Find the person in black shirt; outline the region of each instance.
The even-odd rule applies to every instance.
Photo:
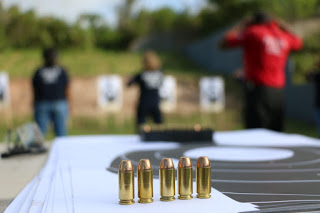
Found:
[[[69,78],[66,70],[57,64],[57,60],[58,54],[57,50],[53,48],[47,48],[43,52],[44,65],[38,69],[36,71],[32,79],[33,90],[34,98],[34,114],[35,120],[39,126],[43,134],[45,135],[47,131],[47,127],[51,120],[53,124],[56,136],[64,136],[67,134],[67,130],[66,126],[68,115],[68,98]]]
[[[143,71],[135,76],[128,82],[128,87],[134,84],[138,84],[140,88],[140,95],[138,104],[137,109],[137,125],[145,124],[147,116],[151,116],[154,122],[158,124],[163,122],[161,113],[159,105],[160,101],[159,90],[163,82],[164,76],[161,70],[161,62],[159,58],[155,52],[151,51],[144,52],[143,61]]]
[[[319,57],[317,62],[315,70],[311,71],[312,72],[307,73],[306,77],[307,81],[314,83],[315,87],[315,93],[314,103],[316,119],[317,124],[318,128],[318,133],[320,138],[320,57]]]

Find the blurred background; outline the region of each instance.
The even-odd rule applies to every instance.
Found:
[[[162,60],[165,73],[174,76],[177,82],[177,104],[174,110],[167,111],[164,115],[165,122],[174,125],[192,126],[197,123],[219,130],[234,130],[243,128],[241,113],[243,102],[241,86],[231,77],[231,73],[242,67],[240,50],[221,52],[216,45],[223,35],[224,31],[239,20],[257,10],[262,9],[288,22],[294,31],[304,39],[304,46],[302,51],[292,54],[287,67],[287,77],[286,100],[287,107],[286,132],[302,134],[317,137],[317,132],[313,112],[313,87],[305,81],[305,73],[313,69],[320,52],[320,0],[173,0],[81,0],[0,0],[0,70],[8,72],[10,80],[10,106],[0,108],[0,138],[2,138],[9,127],[16,126],[33,120],[33,99],[31,85],[31,79],[35,69],[42,64],[42,48],[56,46],[59,50],[59,63],[67,68],[71,79],[71,116],[69,120],[69,135],[98,134],[135,134],[135,109],[138,93],[137,89],[123,89],[122,107],[120,111],[105,111],[98,107],[97,79],[99,75],[119,74],[125,83],[128,78],[141,70],[141,51],[151,49],[158,52]],[[217,113],[201,112],[199,102],[200,96],[199,81],[202,76],[220,76],[224,78],[226,103],[225,109]],[[47,138],[52,138],[54,134],[50,133]]]

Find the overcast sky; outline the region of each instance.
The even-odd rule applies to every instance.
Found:
[[[51,15],[59,17],[64,19],[68,21],[75,21],[80,14],[85,13],[96,13],[101,15],[105,18],[107,22],[111,24],[115,24],[117,19],[116,9],[124,0],[1,0],[6,7],[14,4],[18,5],[23,10],[27,10],[32,8],[36,10],[39,15]],[[151,9],[152,10],[166,6],[170,7],[177,11],[181,11],[187,8],[189,8],[191,12],[195,13],[205,6],[206,0],[138,0],[135,6],[135,10],[143,8]]]

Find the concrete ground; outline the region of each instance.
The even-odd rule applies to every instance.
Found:
[[[48,154],[48,152],[44,154],[30,154],[14,156],[9,158],[3,159],[0,158],[0,212],[3,212],[11,202],[19,193],[32,179],[32,178],[38,174],[40,170],[45,164]],[[6,149],[5,143],[0,143],[0,153],[4,152]]]

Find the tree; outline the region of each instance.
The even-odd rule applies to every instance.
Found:
[[[118,22],[118,26],[120,30],[129,31],[131,30],[131,21],[132,9],[135,2],[135,0],[125,0],[124,4],[119,8]]]
[[[291,1],[285,0],[271,0],[267,2],[269,3],[264,2],[264,7],[272,13],[277,16],[290,20],[295,20],[303,18],[306,18],[315,15],[317,11],[318,1],[319,0],[289,0]]]
[[[105,23],[103,19],[100,15],[94,14],[82,14],[77,21],[77,24],[83,27],[89,27],[91,29],[95,29],[103,25],[105,25]]]

